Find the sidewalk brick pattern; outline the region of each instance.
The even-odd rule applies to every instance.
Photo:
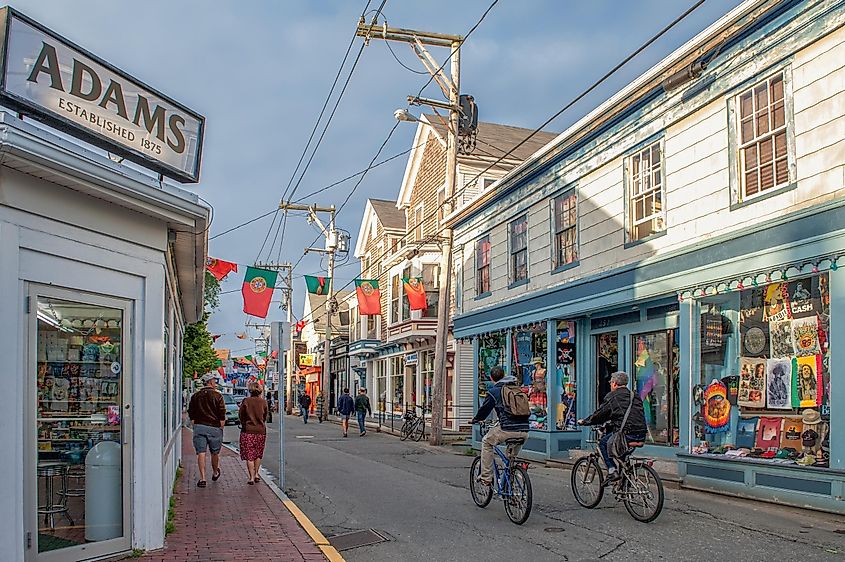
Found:
[[[263,482],[252,486],[248,485],[245,465],[236,454],[224,447],[221,453],[221,479],[212,483],[210,464],[207,470],[208,484],[204,489],[197,487],[198,473],[189,430],[182,430],[183,472],[175,490],[176,504],[175,531],[166,537],[164,549],[148,552],[141,560],[169,562],[209,561],[268,562],[309,561],[326,561],[323,554],[279,499]]]

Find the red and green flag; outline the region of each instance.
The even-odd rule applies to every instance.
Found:
[[[243,311],[250,315],[262,318],[266,318],[277,278],[279,272],[248,267],[242,288],[242,293],[244,301]]]
[[[356,279],[355,282],[357,299],[358,301],[359,314],[364,315],[381,315],[380,294],[378,280],[374,280]]]
[[[331,277],[319,277],[306,275],[304,276],[306,283],[308,292],[317,295],[327,295],[329,291],[331,283]]]
[[[426,299],[426,295],[423,283],[421,277],[412,277],[408,278],[402,278],[405,293],[408,299],[410,307],[410,310],[424,310],[427,308]]]
[[[223,280],[231,271],[237,272],[238,268],[237,264],[235,263],[225,261],[214,258],[208,257],[206,263],[206,269],[219,281]]]

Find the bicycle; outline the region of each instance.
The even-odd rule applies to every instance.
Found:
[[[504,454],[497,444],[494,448],[495,455],[493,459],[493,481],[495,485],[495,493],[503,500],[505,512],[510,520],[517,525],[522,525],[529,517],[532,507],[533,496],[531,482],[527,472],[528,463],[518,462],[514,456]],[[473,500],[478,507],[485,508],[490,502],[494,492],[493,485],[485,485],[478,481],[481,473],[481,456],[475,458],[470,469],[470,489]],[[509,446],[523,445],[525,438],[507,439],[504,443]],[[485,422],[480,425],[482,436],[498,422]]]
[[[621,459],[616,459],[620,477],[611,488],[617,502],[622,501],[630,515],[637,521],[647,523],[655,520],[661,513],[664,501],[664,492],[661,479],[652,466],[653,462],[649,459],[634,458],[632,454],[636,448],[642,446],[643,442],[628,442],[628,449]],[[571,474],[571,487],[576,500],[581,506],[590,509],[596,507],[601,501],[607,484],[602,466],[603,462],[597,444],[589,454],[581,458],[574,464]],[[594,427],[597,443],[607,431],[605,426]]]
[[[404,417],[404,422],[400,432],[400,440],[405,441],[410,437],[418,442],[424,437],[425,431],[425,418],[416,414],[416,407],[412,410],[406,410]]]

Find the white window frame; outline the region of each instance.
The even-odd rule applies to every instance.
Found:
[[[740,200],[745,201],[777,190],[790,184],[790,158],[789,141],[790,131],[788,113],[790,108],[787,102],[787,82],[785,70],[779,70],[738,93],[734,99],[736,110],[736,125],[738,181]],[[757,191],[749,196],[746,192],[746,166],[745,153],[746,149],[757,145]],[[758,166],[761,159],[760,147],[771,138],[772,141],[773,185],[767,188],[762,188],[762,176],[763,166]],[[779,102],[771,103],[771,83],[774,78],[780,78],[782,84],[783,96],[779,101],[783,108],[783,123],[774,129],[772,120],[775,107]],[[753,129],[752,137],[747,142],[742,143],[742,135],[743,117],[741,111],[741,98],[750,93],[752,104],[752,113],[749,119]],[[766,86],[767,103],[766,110],[767,131],[761,134],[757,130],[760,110],[757,97],[755,93],[762,85]],[[776,153],[775,136],[784,133],[784,148],[785,154],[779,158]],[[777,160],[785,161],[786,177],[784,181],[777,183]]]
[[[626,218],[626,235],[628,243],[635,243],[666,231],[666,186],[665,163],[665,146],[664,137],[643,144],[639,146],[625,157],[625,162]],[[656,194],[660,195],[661,209],[655,213],[652,207],[651,213],[637,219],[636,207],[639,201],[643,201]],[[646,171],[641,165],[638,172],[634,173],[634,161],[639,158],[641,162],[644,155],[650,153],[650,162],[655,148],[659,151],[659,161],[657,165],[652,162]],[[636,227],[646,224],[652,221],[657,221],[650,234],[642,236],[635,236]],[[655,180],[655,174],[659,174],[659,186]]]
[[[579,196],[578,191],[574,186],[558,194],[551,199],[551,224],[553,255],[552,264],[552,269],[556,270],[563,267],[578,263],[580,256],[579,224],[580,220],[579,213]],[[575,219],[574,224],[562,230],[558,219],[557,208],[557,203],[559,199],[571,197],[575,196]],[[573,229],[575,238],[574,247],[574,257],[571,261],[563,262],[559,260],[560,253],[559,240],[559,235],[565,230]]]

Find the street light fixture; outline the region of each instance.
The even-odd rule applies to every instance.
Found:
[[[407,108],[401,108],[394,111],[394,116],[398,121],[407,122],[418,122],[419,120],[418,118],[409,112]]]

